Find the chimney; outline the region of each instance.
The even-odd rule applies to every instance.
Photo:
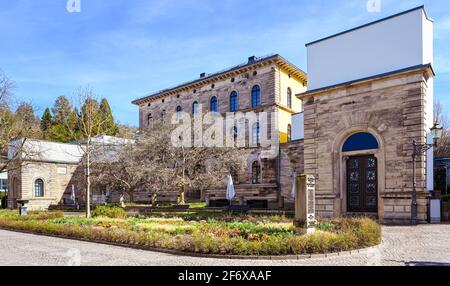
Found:
[[[206,73],[201,73],[200,76],[200,78],[205,78],[206,77]]]
[[[256,61],[256,56],[252,56],[248,58],[248,63],[252,63]]]

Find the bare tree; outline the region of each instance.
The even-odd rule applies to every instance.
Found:
[[[128,143],[121,146],[115,146],[117,154],[105,154],[105,149],[109,149],[105,146],[100,148],[97,144],[95,147],[95,157],[100,156],[104,158],[102,160],[98,158],[92,165],[91,172],[94,187],[105,188],[113,191],[126,192],[132,202],[133,201],[135,192],[145,189],[150,187],[150,180],[151,172],[150,168],[143,168],[142,166],[141,153],[134,149],[133,143]],[[103,153],[105,155],[99,155]]]
[[[119,160],[102,165],[99,173],[103,181],[109,181],[111,185],[118,184],[132,197],[133,192],[142,191],[150,193],[153,198],[152,203],[155,203],[154,197],[161,192],[176,192],[179,198],[178,203],[185,204],[185,194],[187,190],[204,190],[208,188],[225,187],[227,175],[234,171],[238,172],[243,169],[245,162],[244,150],[234,148],[178,147],[172,144],[171,137],[172,127],[164,124],[155,125],[151,132],[144,132],[136,143],[122,150]]]
[[[0,105],[1,107],[8,106],[9,101],[11,96],[12,96],[12,91],[15,87],[15,85],[13,81],[11,81],[0,69]]]
[[[444,108],[441,102],[439,101],[435,101],[434,104],[434,122],[436,122],[440,124],[443,128],[443,134],[441,139],[439,140],[437,149],[436,147],[435,149],[435,157],[449,157],[450,155],[450,132],[449,119],[448,117],[445,113]]]
[[[29,104],[22,103],[16,112],[12,110],[13,100],[13,90],[15,86],[14,82],[9,79],[4,73],[0,71],[0,173],[17,168],[31,155],[35,156],[34,151],[27,150],[25,147],[28,139],[36,136],[35,120],[32,106]],[[30,112],[23,112],[26,110]]]
[[[95,154],[96,150],[94,140],[92,140],[106,130],[103,129],[104,121],[98,112],[98,101],[96,95],[91,87],[86,87],[78,89],[76,96],[78,99],[81,109],[76,126],[78,127],[74,131],[73,122],[66,122],[69,132],[73,133],[74,138],[79,137],[83,138],[77,142],[83,151],[83,164],[85,171],[86,209],[86,217],[91,217],[91,168],[96,159]]]

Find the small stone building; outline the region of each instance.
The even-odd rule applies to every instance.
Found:
[[[54,206],[64,205],[69,206],[82,205],[86,203],[85,171],[81,162],[84,155],[84,145],[77,142],[70,144],[52,142],[40,140],[26,140],[22,148],[22,143],[12,142],[9,152],[15,152],[20,149],[22,161],[20,167],[9,170],[8,208],[17,208],[17,200],[29,200],[27,206],[29,210],[46,210]],[[99,162],[113,158],[123,144],[132,142],[131,140],[108,136],[100,136],[92,139],[92,146],[96,149],[94,161]],[[100,203],[104,198],[104,192],[107,190],[102,190],[92,187],[91,191],[93,203]],[[21,146],[19,149],[13,146]]]
[[[297,95],[303,101],[304,113],[304,173],[316,176],[316,209],[318,215],[327,217],[354,214],[376,215],[384,222],[408,221],[411,217],[413,178],[412,160],[413,140],[420,144],[431,143],[430,129],[433,125],[433,23],[422,6],[312,43],[308,44],[308,91]],[[427,199],[433,187],[433,150],[419,157],[416,170],[419,220],[425,222],[427,217]]]
[[[37,140],[27,140],[20,149],[22,154],[22,162],[20,166],[9,171],[8,208],[17,208],[17,200],[29,200],[27,206],[29,210],[47,210],[50,206],[61,204],[65,199],[69,199],[73,188],[80,203],[84,201],[83,197],[84,191],[84,183],[79,179],[83,177],[75,174],[83,174],[79,167],[83,152],[79,144],[66,144]],[[15,152],[15,142],[13,142],[9,152]],[[18,146],[22,146],[21,142]]]

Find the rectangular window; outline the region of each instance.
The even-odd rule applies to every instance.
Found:
[[[7,180],[5,179],[0,179],[0,190],[6,190],[7,188]]]

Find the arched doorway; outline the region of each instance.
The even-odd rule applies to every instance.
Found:
[[[376,138],[371,134],[367,132],[361,132],[354,134],[347,138],[342,147],[342,153],[345,157],[346,165],[345,171],[346,203],[348,213],[378,213],[378,161],[376,154],[379,148],[379,144]]]

